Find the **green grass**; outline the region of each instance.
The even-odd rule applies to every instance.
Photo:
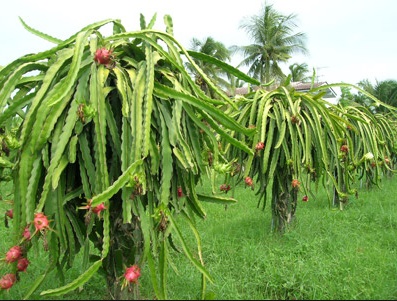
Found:
[[[306,299],[395,300],[397,296],[397,192],[396,179],[387,179],[381,184],[383,188],[359,189],[359,199],[351,198],[344,211],[329,209],[325,193],[321,191],[307,203],[299,201],[296,220],[283,236],[270,232],[271,218],[269,203],[264,211],[258,209],[255,194],[241,184],[235,191],[236,204],[230,206],[225,210],[224,206],[208,203],[203,203],[208,215],[205,220],[197,220],[197,226],[201,234],[204,262],[215,281],[207,284],[208,297],[221,300],[274,299]],[[198,272],[182,254],[171,251],[174,269],[170,268],[168,282],[168,298],[190,300],[199,298],[201,278]],[[98,275],[87,283],[80,292],[73,292],[59,299],[107,299],[105,280]],[[8,292],[0,293],[0,299],[21,299],[27,290],[29,281],[21,281]],[[146,268],[143,268],[139,285],[143,299],[152,299],[154,295],[150,286]],[[22,277],[33,280],[37,275],[34,270],[39,269],[45,261],[45,253],[37,249],[38,261],[33,261],[27,272]],[[43,289],[54,288],[59,282],[55,273],[44,284]],[[76,267],[69,271],[65,281],[71,281],[80,274],[78,261]],[[195,245],[194,239],[186,226],[184,233],[189,244]],[[5,252],[8,247],[6,239],[0,242],[0,252]],[[5,238],[10,229],[6,229],[1,224],[0,233]],[[37,293],[32,295],[32,299],[44,299]]]

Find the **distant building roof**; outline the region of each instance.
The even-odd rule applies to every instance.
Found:
[[[329,84],[326,82],[321,82],[313,83],[313,85],[312,87],[312,83],[302,82],[292,82],[291,84],[293,88],[294,87],[296,91],[305,92],[310,90],[310,89],[326,85]],[[322,97],[327,98],[337,98],[338,95],[337,94],[332,88],[333,87],[329,87],[327,90],[326,94]]]

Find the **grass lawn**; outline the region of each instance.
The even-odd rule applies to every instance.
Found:
[[[321,299],[325,300],[350,299],[360,299],[395,300],[397,296],[397,189],[396,178],[383,180],[381,189],[375,187],[368,190],[364,188],[359,189],[359,199],[351,197],[344,211],[330,209],[324,191],[319,192],[314,200],[311,196],[308,202],[299,202],[297,210],[297,219],[284,235],[281,236],[270,232],[271,219],[270,202],[264,211],[257,208],[257,200],[253,191],[241,185],[236,188],[235,197],[239,202],[227,207],[210,203],[203,203],[208,215],[205,220],[197,220],[197,226],[201,235],[204,260],[207,268],[214,279],[214,283],[207,283],[208,298],[223,300],[272,299]],[[201,278],[197,271],[182,254],[171,251],[173,260],[168,279],[168,299],[190,300],[199,298]],[[30,258],[31,264],[22,276],[29,281],[20,281],[8,292],[0,292],[0,299],[22,299],[28,290],[27,282],[37,279],[47,259],[45,251],[35,250],[36,258]],[[60,298],[64,300],[79,299],[103,300],[108,298],[104,280],[100,275],[96,275],[79,291],[70,293]],[[152,299],[154,295],[145,266],[139,283],[142,299]],[[32,295],[31,299],[46,299],[39,295],[39,291],[61,285],[54,271],[38,291]],[[0,252],[5,253],[10,247],[6,238],[10,230],[1,224],[0,233],[4,239],[0,241]],[[76,262],[75,267],[68,271],[65,280],[67,284],[80,274],[79,262]],[[186,240],[194,246],[195,242],[187,226],[184,232]],[[1,201],[0,209],[4,212],[10,206]],[[209,191],[207,186],[200,188]]]

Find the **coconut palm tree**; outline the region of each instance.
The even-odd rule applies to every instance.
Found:
[[[392,80],[376,81],[375,86],[367,79],[359,81],[358,86],[368,93],[374,96],[386,104],[397,108],[397,80]],[[355,102],[362,105],[369,107],[373,111],[379,113],[387,111],[387,109],[383,106],[375,108],[372,103],[371,99],[366,95],[360,92],[356,94],[349,93],[349,91],[344,90],[343,97],[346,101],[351,102]]]
[[[268,83],[273,79],[280,81],[286,77],[281,68],[279,63],[286,63],[290,59],[292,54],[297,53],[308,54],[305,44],[305,34],[300,32],[294,33],[296,25],[295,21],[296,15],[292,14],[285,16],[276,11],[272,5],[265,5],[262,11],[258,14],[246,19],[241,23],[240,28],[244,29],[253,40],[253,44],[242,46],[233,46],[233,52],[239,52],[243,54],[244,58],[238,67],[245,66],[249,67],[248,74],[264,83]]]
[[[304,81],[310,79],[310,76],[307,76],[308,72],[309,72],[308,65],[305,63],[297,64],[299,63],[293,63],[293,64],[289,66],[290,73],[292,82]]]
[[[190,50],[201,53],[205,55],[210,56],[224,62],[230,61],[230,52],[228,48],[222,43],[213,39],[212,37],[208,37],[202,40],[192,37]],[[227,74],[222,69],[208,61],[196,58],[195,57],[194,63],[198,65],[205,73],[215,83],[220,86],[227,87],[229,83],[221,76],[225,76]],[[190,74],[194,77],[196,82],[206,94],[212,95],[207,83],[203,79],[201,75],[197,73],[197,68],[190,62],[186,62],[185,65]]]
[[[392,106],[397,107],[397,81],[395,80],[385,80],[383,81],[376,81],[375,85],[373,86],[369,85],[363,86],[364,90],[366,90],[385,103]],[[381,107],[377,109],[377,112],[381,112],[385,110]]]

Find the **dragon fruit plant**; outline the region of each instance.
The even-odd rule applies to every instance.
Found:
[[[181,251],[202,275],[203,295],[206,281],[212,279],[205,266],[201,254],[194,256],[202,248],[196,234],[194,217],[205,218],[202,200],[226,205],[237,201],[232,197],[199,194],[196,190],[200,177],[216,166],[229,164],[218,148],[218,136],[242,151],[253,155],[251,148],[233,137],[231,131],[251,136],[255,130],[242,126],[221,109],[226,105],[232,109],[238,109],[227,95],[208,79],[194,61],[193,56],[203,60],[207,57],[184,49],[173,36],[173,24],[170,16],[164,16],[166,31],[153,30],[156,14],[147,25],[142,15],[139,31],[127,32],[119,20],[107,20],[89,25],[66,40],[59,40],[30,27],[21,19],[23,26],[29,31],[55,44],[52,49],[18,58],[0,70],[0,126],[3,137],[9,137],[11,153],[0,157],[13,185],[13,246],[24,246],[24,255],[28,255],[31,246],[44,244],[50,259],[45,274],[34,283],[26,298],[38,288],[48,273],[55,268],[61,273],[72,266],[74,257],[81,251],[84,255],[81,275],[71,283],[41,292],[44,296],[58,296],[81,287],[99,270],[106,275],[109,293],[116,299],[139,297],[138,285],[145,285],[140,280],[146,270],[146,278],[158,299],[167,299],[167,281],[168,264],[171,259],[170,247]],[[210,98],[198,87],[183,66],[187,60],[196,68],[216,97]],[[181,231],[181,219],[191,225],[191,234],[197,238],[197,249],[192,251]],[[1,279],[2,288],[8,289],[24,280],[23,275],[16,278],[14,273],[9,273]],[[218,64],[232,74],[245,80],[251,79],[227,64]],[[113,33],[107,37],[101,34],[101,28],[109,24],[113,26]],[[19,262],[20,273],[26,269],[28,261]],[[8,255],[9,260],[16,260],[18,252]]]
[[[295,218],[300,193],[304,194],[303,201],[308,201],[308,195],[314,196],[319,185],[323,185],[328,193],[328,202],[330,207],[338,207],[342,210],[350,195],[357,196],[357,189],[363,180],[379,185],[381,177],[395,170],[397,145],[396,108],[386,104],[354,85],[344,83],[324,85],[303,93],[293,89],[287,80],[274,89],[263,88],[239,98],[240,110],[234,117],[244,126],[258,129],[253,136],[241,135],[235,132],[235,138],[251,146],[254,155],[244,152],[234,147],[229,147],[226,155],[231,159],[238,158],[237,163],[243,166],[244,171],[235,182],[244,181],[247,188],[255,189],[259,199],[258,207],[265,209],[267,203],[271,203],[272,220],[271,229],[282,234]],[[329,87],[353,87],[371,98],[375,107],[381,106],[387,114],[372,112],[367,108],[356,104],[344,106],[332,104],[322,97]],[[371,165],[375,159],[378,164]]]

